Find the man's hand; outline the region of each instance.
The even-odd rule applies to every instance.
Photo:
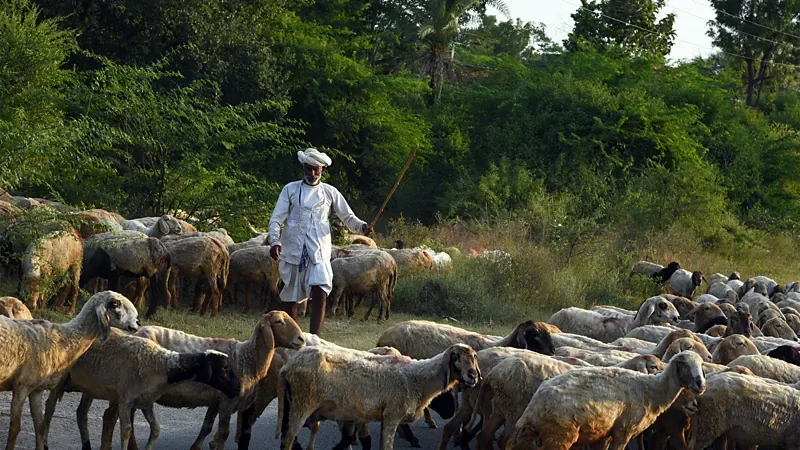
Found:
[[[282,246],[280,245],[275,245],[270,248],[270,254],[273,259],[277,261],[281,258],[280,257],[282,250]]]
[[[362,227],[362,232],[365,236],[369,236],[374,232],[374,228],[370,225],[368,224],[364,224]]]

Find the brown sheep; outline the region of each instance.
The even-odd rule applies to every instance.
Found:
[[[12,318],[29,320],[33,319],[30,310],[26,307],[24,303],[15,297],[6,296],[4,297],[0,297],[0,316],[4,316]]]
[[[402,276],[419,271],[432,269],[433,264],[428,254],[423,251],[414,249],[385,249],[385,251],[390,254],[397,264],[398,270],[398,274]]]
[[[278,270],[278,264],[270,257],[270,248],[262,245],[239,249],[230,254],[230,266],[226,290],[226,298],[235,299],[237,285],[245,285],[245,298],[244,313],[250,312],[252,305],[252,292],[254,285],[264,285],[270,305],[279,300],[278,284],[280,277]],[[262,307],[266,306],[262,300]]]
[[[226,286],[229,273],[230,259],[227,249],[219,240],[204,236],[200,236],[185,239],[163,242],[171,256],[173,267],[169,280],[172,301],[170,307],[176,310],[179,306],[180,292],[177,286],[179,277],[197,278],[198,282],[195,291],[194,311],[204,314],[213,303],[211,316],[216,317],[219,312],[222,294]]]
[[[23,297],[27,299],[29,307],[33,309],[37,308],[45,288],[42,283],[58,282],[60,278],[66,276],[65,284],[58,296],[57,306],[61,308],[69,295],[70,305],[69,314],[74,315],[78,296],[84,250],[84,244],[74,231],[72,232],[57,232],[49,234],[37,242],[31,243],[26,250],[22,263],[21,290]]]
[[[759,351],[755,345],[751,340],[744,336],[736,334],[726,337],[717,345],[712,354],[713,362],[719,364],[726,365],[740,356],[745,355],[758,355]]]

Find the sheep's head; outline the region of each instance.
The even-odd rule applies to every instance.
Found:
[[[683,297],[677,297],[672,300],[672,302],[679,314],[681,319],[692,320],[688,318],[690,314],[697,305],[692,301],[687,298]]]
[[[786,293],[793,292],[800,292],[800,281],[794,281],[796,282],[792,282],[789,286],[787,290],[786,288]]]
[[[695,325],[700,326],[704,325],[713,319],[719,317],[724,317],[724,314],[721,308],[717,305],[713,303],[703,303],[694,309],[688,314],[690,317],[694,317],[694,321]]]
[[[692,351],[696,353],[701,357],[704,362],[712,362],[712,356],[703,343],[696,338],[681,338],[674,341],[667,350],[663,357],[663,361],[670,361],[673,356],[685,351]]]
[[[620,367],[646,374],[654,374],[662,372],[665,366],[665,364],[655,356],[651,355],[638,355],[623,363]]]
[[[780,302],[788,299],[788,295],[783,292],[780,292],[776,289],[781,286],[777,286],[775,291],[773,293],[770,297],[770,301],[771,301],[776,304]]]
[[[667,371],[669,371],[670,367],[674,367],[674,371],[681,386],[690,390],[696,394],[702,394],[705,390],[705,377],[703,371],[703,362],[701,357],[696,353],[692,351],[684,351],[674,356],[668,364]]]
[[[129,331],[137,331],[139,327],[138,312],[132,303],[125,297],[121,294],[111,291],[104,291],[94,295],[90,299],[84,306],[80,315],[84,314],[83,310],[89,309],[94,310],[97,317],[101,336],[101,342],[105,342],[108,338],[110,333],[110,327],[113,327]]]
[[[675,261],[668,263],[667,269],[674,272],[675,271],[679,270],[681,267],[679,263],[680,262]]]
[[[798,340],[797,334],[793,331],[786,321],[778,317],[774,317],[766,321],[762,328],[762,332],[765,336],[769,336],[796,341]]]
[[[726,332],[726,336],[731,336],[737,334],[746,337],[752,336],[755,326],[751,315],[743,310],[737,310],[736,314],[731,315],[728,319]]]
[[[723,337],[726,331],[727,327],[726,325],[715,325],[707,330],[705,334],[712,337]]]
[[[726,365],[738,357],[745,355],[755,355],[759,354],[758,350],[751,340],[744,336],[738,334],[734,334],[723,339],[716,347],[713,354],[713,362],[717,364],[722,364]]]
[[[659,296],[648,298],[645,302],[644,302],[637,313],[637,315],[643,315],[643,324],[653,324],[663,322],[670,324],[679,324],[679,314],[675,306],[664,298]]]
[[[183,229],[180,222],[172,216],[168,215],[164,215],[159,218],[156,225],[159,229],[159,232],[164,235],[175,234],[181,234]]]
[[[761,282],[756,282],[756,283],[753,287],[753,291],[764,296],[768,296],[768,288],[766,284]]]
[[[691,278],[693,286],[698,287],[701,285],[702,281],[706,280],[702,271],[694,271],[692,274]]]
[[[797,333],[800,331],[800,315],[792,313],[785,314],[786,321],[790,328]]]
[[[200,382],[206,384],[219,390],[231,399],[239,395],[241,388],[241,381],[230,365],[228,356],[226,354],[212,350],[207,350],[203,355],[203,360],[200,365],[198,372],[195,375],[194,381]]]
[[[443,355],[442,368],[441,372],[442,378],[442,391],[447,391],[453,381],[459,382],[470,388],[475,387],[480,380],[481,376],[476,353],[474,349],[464,344],[455,344],[447,349]]]
[[[514,332],[516,335],[516,343],[518,348],[530,350],[539,353],[551,356],[555,354],[555,347],[549,332],[546,328],[531,320],[518,324]]]
[[[740,280],[741,278],[741,274],[737,271],[735,271],[731,273],[731,274],[728,278],[729,282],[731,280]]]
[[[286,312],[280,311],[271,311],[263,316],[258,326],[263,333],[269,333],[274,341],[274,346],[279,347],[288,348],[297,350],[305,346],[305,337],[300,327]]]
[[[767,355],[772,358],[779,359],[788,363],[795,365],[800,366],[800,352],[795,348],[791,346],[787,345],[782,345],[770,351]]]

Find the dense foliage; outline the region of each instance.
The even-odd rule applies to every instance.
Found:
[[[527,223],[531,232],[568,245],[604,227],[613,227],[632,240],[678,223],[694,230],[706,246],[737,239],[742,225],[763,230],[792,230],[800,216],[800,133],[800,94],[795,83],[797,2],[745,2],[752,11],[725,2],[710,30],[722,52],[711,58],[667,65],[665,59],[674,38],[672,15],[656,20],[664,1],[587,2],[575,15],[576,27],[563,47],[548,40],[543,26],[486,15],[487,4],[505,12],[503,1],[383,0],[173,2],[0,0],[0,187],[24,195],[61,200],[76,206],[108,208],[131,218],[168,212],[197,218],[200,228],[227,227],[238,239],[246,236],[248,223],[264,228],[281,184],[299,177],[294,151],[312,145],[335,156],[327,180],[340,188],[358,213],[367,219],[376,211],[411,150],[418,145],[419,153],[385,214],[430,223],[455,217],[489,219],[513,217]],[[735,25],[739,15],[770,27]],[[782,45],[738,48],[748,36],[754,43]]]

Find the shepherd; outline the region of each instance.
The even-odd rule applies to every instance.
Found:
[[[270,256],[279,263],[279,272],[284,285],[280,293],[284,308],[293,319],[297,319],[298,303],[308,297],[311,304],[310,333],[319,335],[324,319],[327,296],[332,289],[333,274],[331,264],[331,229],[328,219],[331,209],[350,230],[370,235],[373,231],[373,226],[363,221],[356,216],[338,189],[321,181],[322,174],[332,163],[330,157],[312,147],[296,153],[303,170],[303,180],[288,183],[282,189],[269,223],[267,244],[271,245]],[[286,224],[281,234],[281,225]]]

